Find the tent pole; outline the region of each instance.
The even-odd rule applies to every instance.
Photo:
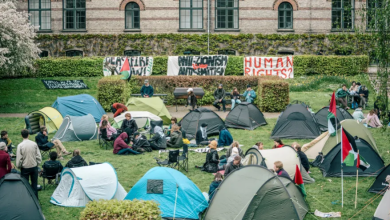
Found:
[[[358,167],[357,167],[356,182],[356,186],[355,201],[355,210],[357,207],[357,198],[358,184]],[[359,149],[358,151],[358,156],[359,154]],[[357,162],[359,162],[358,160]]]
[[[177,201],[178,187],[179,187],[177,183],[176,186],[176,191],[175,200],[174,209],[173,216],[173,220],[175,220],[175,216],[176,208]]]
[[[341,183],[342,201],[342,209],[343,207],[343,203],[344,205],[343,200],[343,153],[342,138],[343,134],[342,136],[342,129],[343,131],[342,125],[340,130],[341,134],[341,144],[340,142],[341,150],[341,181],[342,179]],[[337,132],[337,118],[336,120],[336,131]],[[339,136],[337,134],[336,132],[336,134],[336,138],[337,137]],[[337,138],[337,142],[338,144],[338,138]]]

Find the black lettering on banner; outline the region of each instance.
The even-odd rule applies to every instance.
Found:
[[[67,80],[63,81],[51,80],[42,80],[43,83],[47,89],[89,89],[87,85],[82,81],[84,80]]]
[[[219,55],[217,56],[178,56],[178,61],[179,70],[178,75],[198,75],[207,76],[220,75],[224,75],[226,66],[227,65],[228,57],[223,55]]]

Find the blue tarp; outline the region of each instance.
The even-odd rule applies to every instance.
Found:
[[[177,196],[175,218],[188,219],[199,219],[199,213],[203,211],[208,207],[208,203],[202,193],[196,185],[182,173],[174,169],[162,167],[155,167],[150,170],[138,181],[125,198],[125,200],[131,200],[135,199],[142,200],[153,200],[159,203],[159,205],[163,218],[173,218],[174,207],[175,205],[176,189],[177,191]],[[149,191],[160,191],[157,189],[161,189],[161,186],[153,186],[158,190],[154,190],[151,182],[154,180],[162,180],[163,193],[161,194],[147,193],[148,187],[148,181],[149,183]]]
[[[98,101],[93,97],[87,94],[81,94],[81,95],[62,97],[58,97],[56,101],[53,103],[52,107],[56,109],[60,112],[63,117],[66,117],[67,115],[72,116],[82,116],[90,114],[94,117],[95,121],[96,122],[100,122],[102,115],[106,114],[104,110]]]

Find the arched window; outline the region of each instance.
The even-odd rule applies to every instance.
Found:
[[[48,51],[41,51],[41,54],[40,52],[39,57],[43,58],[44,57],[48,57],[49,56]]]
[[[125,8],[125,29],[140,29],[140,8],[138,4],[134,2],[131,2],[127,4]]]
[[[68,50],[70,51],[66,51],[66,56],[68,57],[72,57],[81,56],[82,58],[83,54],[83,51],[77,50]]]
[[[141,56],[141,51],[137,50],[128,50],[124,51],[124,56]]]
[[[218,53],[218,55],[236,55],[236,51],[234,50],[219,50]]]
[[[278,10],[279,15],[278,16],[279,20],[278,21],[278,28],[281,29],[293,29],[293,8],[291,4],[287,2],[284,2],[280,4]]]

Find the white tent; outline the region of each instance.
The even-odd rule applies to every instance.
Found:
[[[384,220],[390,220],[390,190],[387,190],[382,199],[375,212],[374,217],[373,219]]]
[[[298,157],[297,153],[293,148],[289,146],[284,147],[275,149],[259,150],[255,148],[249,149],[246,153],[245,159],[243,161],[243,165],[260,165],[265,167],[269,169],[274,169],[274,162],[279,161],[283,162],[283,167],[285,171],[289,174],[291,179],[293,180],[295,176],[296,169],[296,165],[298,165],[299,169],[302,170],[301,172],[304,183],[313,183],[314,181],[304,169],[301,164],[300,158]]]
[[[136,121],[138,128],[145,128],[146,131],[141,133],[147,133],[150,129],[153,133],[153,129],[156,125],[162,127],[163,125],[163,120],[158,116],[151,113],[147,111],[127,111],[114,118],[116,125],[113,127],[119,128],[125,118],[125,113],[130,113],[132,118]]]
[[[89,201],[102,199],[107,200],[115,199],[119,200],[123,200],[127,194],[125,190],[118,181],[116,172],[112,165],[108,163],[94,165],[76,168],[66,168],[62,171],[60,183],[52,195],[50,202],[56,205],[68,207],[85,207]]]

